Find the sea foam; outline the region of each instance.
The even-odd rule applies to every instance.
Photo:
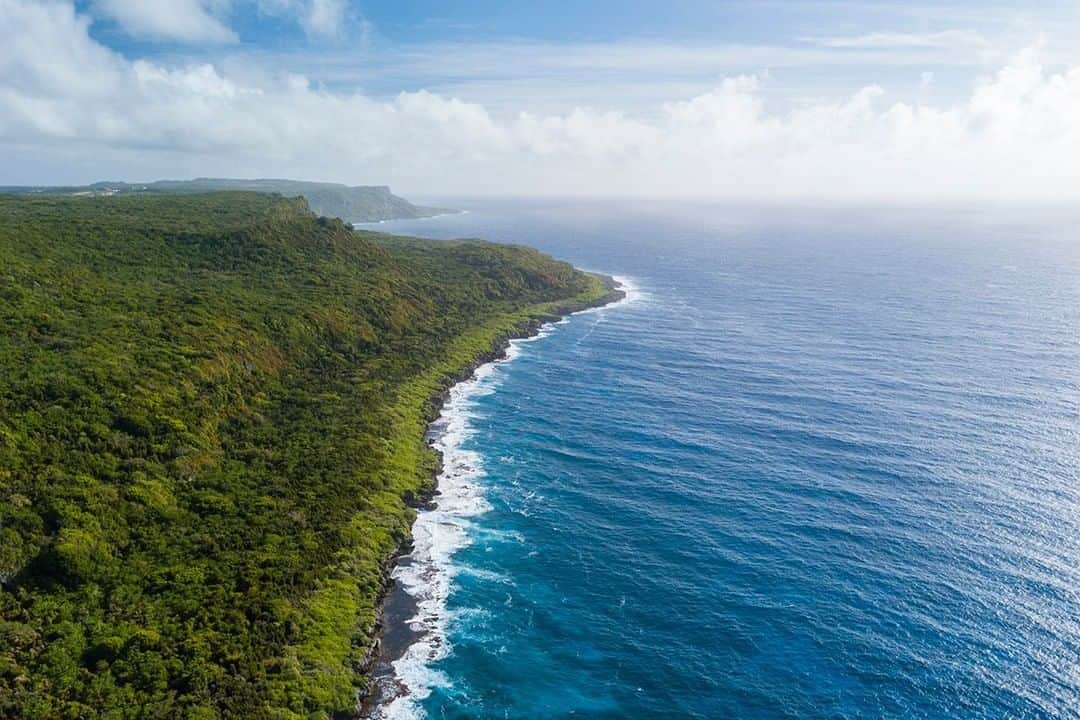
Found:
[[[422,703],[434,689],[449,687],[448,677],[432,667],[434,663],[450,655],[452,647],[447,637],[448,625],[453,619],[447,604],[456,576],[468,570],[454,563],[455,554],[472,544],[474,535],[472,519],[490,509],[482,482],[485,474],[482,455],[465,447],[473,432],[472,423],[476,399],[494,391],[500,379],[499,366],[520,356],[524,345],[549,335],[554,326],[546,325],[533,337],[512,340],[502,359],[480,366],[471,378],[452,387],[438,419],[431,424],[429,443],[442,454],[443,467],[438,477],[438,493],[435,508],[419,512],[413,527],[413,548],[408,563],[396,567],[392,576],[416,602],[417,612],[407,623],[420,636],[393,665],[397,696],[374,710],[372,717],[384,720],[411,720],[424,717]]]
[[[457,575],[471,571],[454,562],[454,555],[473,543],[476,535],[472,520],[491,508],[484,494],[483,480],[485,476],[482,455],[466,446],[474,431],[471,422],[475,415],[476,400],[495,391],[501,379],[499,367],[519,357],[527,345],[551,334],[557,326],[570,321],[564,319],[545,325],[533,336],[511,340],[502,359],[478,367],[471,378],[452,386],[438,418],[432,423],[429,433],[429,444],[441,453],[443,466],[438,477],[438,492],[434,509],[419,511],[413,527],[413,547],[408,564],[397,565],[392,578],[416,601],[417,611],[407,622],[418,638],[393,665],[395,696],[374,710],[371,717],[380,720],[415,720],[425,716],[421,703],[435,690],[452,686],[447,676],[434,668],[434,664],[450,655],[453,649],[448,637],[448,628],[454,618],[447,605]],[[627,295],[618,304],[640,298],[640,291],[629,277],[615,277],[616,282]]]

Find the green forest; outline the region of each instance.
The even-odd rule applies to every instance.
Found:
[[[315,216],[304,201],[251,192],[100,197],[0,196],[0,718],[326,718],[351,712],[362,680],[356,666],[370,645],[385,560],[407,535],[412,517],[409,501],[429,490],[437,460],[422,438],[441,390],[475,360],[526,322],[597,302],[610,291],[602,280],[530,249],[475,241],[435,242],[356,231],[338,220]]]

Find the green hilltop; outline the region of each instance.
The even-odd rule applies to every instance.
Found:
[[[399,219],[415,219],[456,212],[448,209],[418,206],[392,193],[388,186],[349,186],[342,184],[276,179],[247,179],[199,178],[192,180],[165,180],[146,183],[132,183],[116,181],[103,181],[84,186],[48,187],[17,186],[0,188],[0,193],[26,194],[31,193],[63,194],[82,196],[88,195],[201,193],[224,191],[245,191],[280,194],[285,197],[304,197],[316,215],[340,218],[349,223],[367,223]]]
[[[502,339],[542,317],[598,302],[610,292],[602,280],[530,249],[475,241],[433,242],[359,231],[311,212],[304,200],[252,193],[136,194],[109,196],[0,195],[0,618],[0,718],[322,718],[348,716],[363,680],[357,669],[371,642],[387,558],[408,534],[413,513],[408,502],[429,491],[437,459],[422,438],[443,389]]]

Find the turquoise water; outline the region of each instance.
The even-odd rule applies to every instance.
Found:
[[[401,578],[422,601],[416,625],[428,634],[397,666],[411,693],[384,711],[387,716],[457,718],[1080,718],[1080,222],[1080,213],[970,209],[816,209],[668,203],[459,201],[471,214],[387,225],[386,229],[438,237],[471,235],[534,245],[582,266],[628,277],[637,288],[628,303],[571,317],[457,391],[436,431],[448,461],[444,504],[418,524],[419,559]]]

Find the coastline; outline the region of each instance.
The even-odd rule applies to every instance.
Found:
[[[556,304],[495,337],[489,350],[476,357],[459,372],[451,376],[445,387],[429,400],[430,411],[424,432],[425,443],[435,454],[437,459],[430,483],[423,493],[405,499],[418,513],[407,536],[383,563],[375,626],[370,647],[356,667],[364,679],[354,713],[339,716],[337,720],[378,720],[394,716],[383,711],[395,700],[409,696],[411,691],[399,678],[394,665],[434,630],[420,623],[412,623],[421,611],[421,601],[406,588],[401,576],[414,564],[415,532],[423,512],[436,512],[443,492],[439,482],[447,471],[445,446],[440,447],[447,432],[446,410],[454,399],[468,399],[467,393],[500,362],[510,361],[515,341],[527,341],[541,336],[546,328],[572,315],[609,306],[628,299],[629,284],[610,276],[590,273],[599,278],[607,289],[605,294],[587,301],[568,301]],[[432,577],[424,575],[420,582],[431,582]]]
[[[382,225],[391,222],[429,220],[449,216],[467,214],[469,210],[446,210],[435,213],[422,215],[414,217],[398,217],[367,221],[358,221],[350,223],[354,229],[364,229],[364,226]]]

